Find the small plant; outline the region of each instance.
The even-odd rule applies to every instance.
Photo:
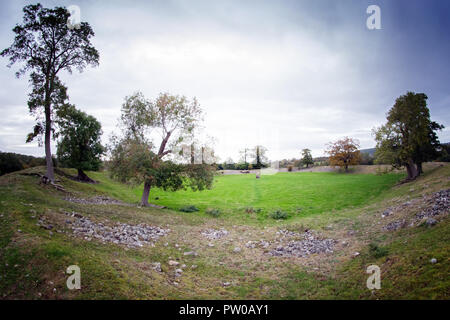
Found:
[[[277,210],[272,213],[271,213],[270,217],[274,219],[279,220],[283,219],[284,220],[288,218],[288,214],[287,213],[280,210]]]
[[[221,214],[221,211],[219,209],[209,208],[207,209],[206,209],[205,213],[212,216],[217,217]]]
[[[387,248],[378,246],[378,245],[374,243],[370,243],[369,246],[369,253],[375,258],[380,258],[385,256],[389,253]]]
[[[288,165],[287,170],[288,168],[288,172],[292,172],[293,170],[293,166],[292,165]]]
[[[249,214],[256,212],[255,211],[253,207],[247,207],[246,209],[245,207],[245,212]]]
[[[193,205],[186,205],[188,206],[184,206],[179,209],[180,211],[185,212],[194,212],[199,211],[199,209]]]

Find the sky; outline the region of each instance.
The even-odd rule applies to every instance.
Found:
[[[180,1],[40,1],[46,7],[78,5],[82,21],[89,22],[95,33],[92,43],[100,53],[100,65],[95,68],[88,67],[81,73],[63,73],[59,76],[67,86],[71,103],[100,120],[104,133],[101,141],[106,144],[111,134],[117,131],[117,122],[125,97],[139,90],[149,99],[155,99],[160,92],[196,97],[204,110],[204,134],[215,138],[214,148],[221,161],[239,159],[239,150],[260,144],[267,148],[269,160],[299,158],[303,148],[311,148],[313,156],[322,156],[327,143],[346,136],[359,139],[361,148],[371,148],[376,145],[370,130],[385,123],[387,113],[397,97],[410,91],[427,93],[431,119],[447,126],[439,135],[441,142],[450,142],[450,1],[426,0],[353,1],[343,0],[267,1],[193,0]],[[26,135],[31,131],[35,121],[26,104],[30,90],[28,75],[16,79],[17,65],[7,69],[8,59],[0,57],[0,151],[44,156],[44,148],[34,143],[25,143]],[[12,28],[23,20],[22,8],[30,1],[4,0],[0,2],[0,50],[9,47],[13,40]],[[366,22],[370,15],[366,12],[368,5],[378,5],[381,13],[381,29],[368,30]],[[56,153],[55,142],[51,152]]]

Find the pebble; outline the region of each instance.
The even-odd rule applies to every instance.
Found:
[[[433,264],[437,263],[437,259],[435,258],[433,258],[429,261]]]
[[[197,256],[198,254],[198,253],[194,251],[187,251],[189,252],[184,252],[183,255],[186,256],[192,256],[190,255]]]
[[[169,261],[169,265],[172,266],[178,266],[179,264],[179,262],[178,261],[170,260]]]
[[[233,250],[234,253],[238,253],[241,252],[241,248],[239,247],[235,247]]]

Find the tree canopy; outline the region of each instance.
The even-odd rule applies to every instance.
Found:
[[[197,164],[193,163],[176,163],[171,160],[165,160],[166,156],[173,153],[182,142],[189,139],[201,120],[202,112],[196,99],[189,100],[183,96],[176,96],[165,93],[161,93],[154,101],[146,100],[142,93],[138,92],[126,98],[122,108],[121,125],[123,137],[113,137],[111,141],[111,174],[122,182],[144,183],[144,189],[140,204],[147,207],[151,187],[160,187],[164,189],[173,191],[188,187],[194,190],[201,190],[212,186],[214,169],[211,165],[204,163]],[[148,137],[150,133],[157,133],[161,136],[160,144],[156,144]]]
[[[302,149],[302,155],[301,164],[306,165],[308,169],[308,166],[314,164],[314,162],[311,154],[311,150],[309,149]]]
[[[405,166],[407,170],[408,179],[415,179],[422,171],[422,163],[426,161],[432,160],[438,157],[441,147],[437,136],[436,131],[445,127],[431,120],[427,102],[428,97],[423,93],[406,92],[408,93],[397,98],[395,104],[389,111],[387,115],[387,123],[373,131],[377,143],[375,156],[378,162],[384,161],[391,164],[395,167],[400,167]]]
[[[56,136],[60,137],[57,147],[57,157],[61,165],[76,168],[78,171],[78,179],[85,182],[93,182],[84,172],[84,170],[98,170],[101,163],[101,157],[105,150],[101,144],[100,139],[102,134],[101,125],[95,118],[77,109],[72,105],[66,105],[58,110],[58,124],[59,130]]]
[[[347,172],[350,165],[356,165],[360,162],[361,158],[359,148],[359,144],[358,140],[349,137],[345,137],[345,138],[329,143],[326,152],[329,156],[329,161],[331,166],[339,166]]]

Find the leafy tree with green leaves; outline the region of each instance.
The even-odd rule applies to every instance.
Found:
[[[81,22],[78,28],[69,28],[67,24],[70,15],[65,7],[56,7],[52,9],[45,8],[40,4],[35,5],[28,5],[23,8],[24,15],[22,24],[17,24],[13,29],[15,36],[14,42],[10,47],[3,50],[0,55],[4,57],[9,57],[9,67],[16,63],[20,63],[20,68],[16,75],[20,76],[31,70],[30,82],[33,88],[29,103],[30,112],[37,113],[41,116],[43,110],[43,116],[35,127],[33,132],[28,137],[28,141],[43,134],[44,138],[47,171],[46,176],[50,182],[54,182],[54,172],[50,146],[52,129],[52,113],[59,103],[66,98],[65,89],[58,77],[59,73],[64,70],[71,73],[74,68],[81,72],[88,65],[94,66],[98,65],[99,55],[96,49],[92,46],[90,39],[95,35],[89,23]]]
[[[395,104],[389,111],[387,117],[387,123],[379,128],[372,130],[377,143],[375,155],[377,163],[384,162],[391,163],[394,168],[406,167],[408,180],[412,180],[422,173],[422,162],[429,161],[435,159],[439,154],[440,144],[435,132],[445,127],[431,120],[427,102],[428,97],[423,93],[406,92],[408,93],[397,98]]]
[[[212,187],[214,172],[214,166],[207,164],[192,164],[189,160],[187,164],[177,163],[164,159],[173,152],[181,142],[192,137],[192,133],[200,123],[202,112],[196,99],[189,100],[185,97],[166,93],[161,93],[155,101],[146,100],[142,93],[138,92],[126,98],[122,108],[121,124],[123,137],[113,137],[111,141],[111,152],[110,169],[112,176],[122,182],[138,184],[144,183],[144,188],[141,200],[141,206],[150,206],[148,200],[151,187],[157,187],[173,191],[189,187],[193,190],[201,190]],[[158,147],[148,136],[148,132],[159,132],[161,139]]]
[[[301,164],[306,166],[308,169],[309,165],[313,165],[314,163],[311,153],[311,150],[309,149],[302,149],[302,155]]]
[[[76,168],[78,172],[77,179],[83,182],[95,182],[87,176],[84,171],[94,171],[98,170],[101,164],[101,156],[104,154],[105,150],[101,143],[100,139],[102,134],[101,124],[93,117],[77,109],[72,105],[66,105],[57,111],[59,132],[55,135],[60,138],[57,145],[57,153],[58,161],[64,166]]]

